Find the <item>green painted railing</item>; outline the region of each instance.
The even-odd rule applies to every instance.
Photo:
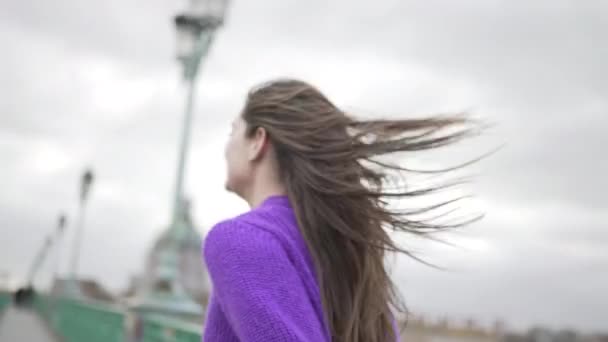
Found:
[[[201,342],[201,325],[172,319],[161,316],[148,316],[143,319],[143,342]]]
[[[90,303],[68,299],[54,299],[51,297],[38,297],[35,301],[35,307],[38,311],[46,320],[56,333],[63,338],[65,342],[125,342],[124,314],[122,310],[102,303]]]
[[[2,313],[7,306],[10,305],[11,301],[12,301],[11,294],[9,293],[4,292],[0,292],[0,313]]]
[[[200,324],[170,318],[165,316],[148,314],[139,317],[137,324],[133,324],[134,316],[127,314],[124,309],[103,303],[78,301],[70,299],[56,299],[46,296],[38,296],[34,301],[34,308],[48,323],[53,330],[67,342],[125,342],[129,341],[146,342],[200,342],[202,329]],[[130,330],[139,330],[139,334]],[[128,338],[136,335],[140,336]]]

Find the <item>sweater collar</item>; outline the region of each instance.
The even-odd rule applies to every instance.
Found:
[[[274,195],[267,198],[263,201],[261,206],[273,205],[290,206],[290,204],[288,196],[284,195]]]

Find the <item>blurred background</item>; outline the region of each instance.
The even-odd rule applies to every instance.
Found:
[[[48,338],[47,330],[78,342],[113,331],[104,341],[148,338],[153,330],[164,340],[200,340],[200,324],[210,287],[200,257],[200,240],[215,222],[248,210],[245,203],[224,191],[223,145],[251,85],[277,77],[297,77],[318,86],[339,106],[360,117],[410,117],[465,111],[496,124],[483,135],[445,151],[403,157],[409,165],[431,168],[453,165],[502,146],[499,151],[465,171],[476,180],[458,191],[477,195],[465,206],[487,216],[468,228],[441,237],[455,246],[395,237],[444,270],[437,270],[402,257],[391,259],[391,271],[411,314],[403,339],[417,341],[525,340],[530,341],[604,341],[608,339],[608,179],[608,137],[608,4],[604,1],[490,1],[320,0],[210,1],[126,0],[45,2],[26,0],[0,2],[0,190],[0,278],[5,314],[0,314],[0,341],[29,340],[22,335],[34,318],[44,323],[36,340]],[[33,288],[38,293],[28,310],[9,304],[16,290]]]

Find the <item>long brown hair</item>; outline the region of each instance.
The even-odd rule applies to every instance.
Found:
[[[262,84],[250,90],[243,113],[249,136],[260,126],[266,130],[277,157],[281,180],[293,205],[300,229],[315,263],[325,315],[333,341],[377,342],[396,341],[393,310],[399,310],[401,305],[384,263],[386,253],[392,251],[414,255],[396,245],[389,235],[389,229],[423,236],[450,227],[459,226],[467,222],[442,225],[427,220],[413,218],[418,214],[444,206],[446,202],[416,210],[389,209],[390,198],[410,198],[438,190],[442,186],[426,189],[409,190],[389,182],[394,173],[412,171],[399,165],[391,165],[377,157],[397,152],[417,151],[435,148],[455,142],[473,133],[473,128],[466,118],[459,116],[393,120],[358,120],[339,109],[314,87],[299,80],[281,79]]]

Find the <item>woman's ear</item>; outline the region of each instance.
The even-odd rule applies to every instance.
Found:
[[[258,159],[262,158],[265,153],[266,152],[269,138],[266,130],[262,127],[257,127],[252,137],[251,138],[251,142],[249,150],[249,155],[248,157],[250,161],[258,160]]]

